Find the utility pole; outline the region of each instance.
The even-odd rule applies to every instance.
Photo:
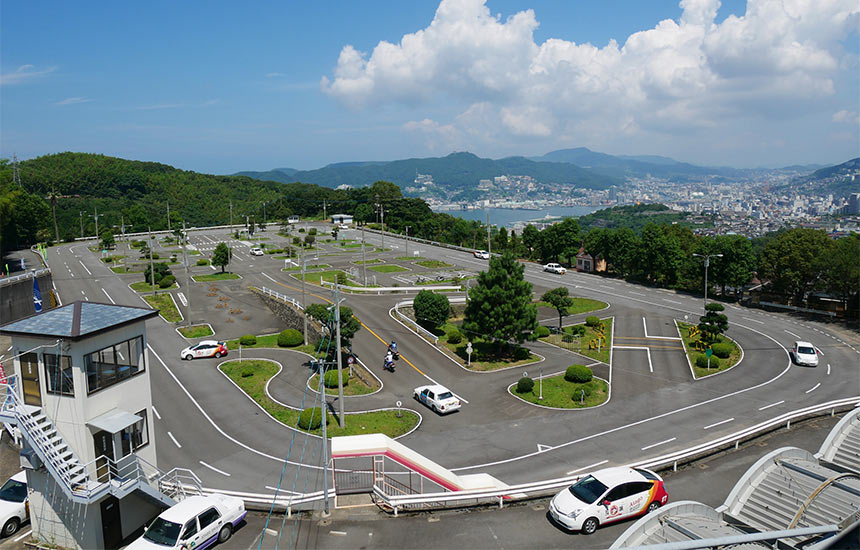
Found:
[[[384,250],[384,209],[382,205],[380,205],[380,209],[381,229],[381,248]]]
[[[96,238],[98,239],[99,234],[98,231],[98,221],[97,206],[94,206],[94,214],[93,216],[95,220],[95,228]]]
[[[326,211],[326,202],[324,199],[323,204],[323,221],[325,222],[327,218]]]
[[[704,267],[705,271],[704,276],[704,287],[703,310],[703,314],[707,314],[707,296],[708,284],[707,286],[709,261],[711,257],[723,257],[723,254],[700,254],[694,253],[693,256],[695,257],[699,257],[704,259]]]
[[[230,212],[230,232],[232,232],[233,224],[233,207],[232,202],[231,200],[229,204]]]
[[[187,235],[185,227],[185,221],[183,220],[182,246],[183,252],[183,260],[185,264],[186,282],[186,287],[187,313],[186,318],[188,327],[191,327],[191,310],[190,297],[191,293],[189,265],[187,255]]]
[[[83,211],[79,211],[80,219],[80,235],[82,239],[84,237],[83,218]]]
[[[488,208],[486,212],[487,220],[487,242],[488,246],[487,250],[490,255],[491,255],[491,232],[490,225],[489,210]]]
[[[405,226],[405,256],[407,257],[409,256],[408,249],[408,236],[409,226]]]
[[[267,222],[266,211],[266,201],[263,202],[264,216],[264,228]]]
[[[125,233],[124,216],[125,215],[121,214],[121,240],[124,241],[125,239]]]
[[[167,201],[167,221],[168,231],[172,230],[171,229],[170,218],[170,212],[169,201]]]
[[[325,369],[323,368],[319,375],[320,382],[320,386],[319,390],[322,397],[322,437],[323,451],[324,473],[324,489],[323,493],[324,499],[324,514],[327,518],[329,514],[328,475],[328,445],[326,424],[328,404],[325,391],[324,380]]]
[[[148,246],[149,252],[150,274],[150,280],[152,291],[158,293],[155,289],[154,274],[154,270],[152,252],[152,248],[153,246],[151,232],[151,227],[148,227]]]
[[[365,229],[362,225],[361,247],[362,257],[362,267],[363,271],[364,287],[367,287],[366,259],[365,250]]]
[[[305,290],[305,279],[306,257],[306,251],[303,247],[302,252],[302,256],[301,260],[302,264],[302,305],[304,321],[304,345],[308,345],[308,325],[306,309]]]
[[[334,303],[335,307],[336,343],[336,355],[338,375],[338,389],[339,411],[339,426],[342,430],[345,426],[344,398],[343,391],[342,362],[341,345],[340,307],[339,292],[339,285],[335,279],[334,291],[335,297]]]

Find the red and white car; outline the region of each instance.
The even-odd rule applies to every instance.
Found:
[[[578,530],[585,534],[593,534],[600,525],[618,521],[647,513],[657,509],[669,500],[661,477],[649,470],[626,467],[612,467],[597,471],[580,479],[574,484],[557,494],[550,503],[549,514],[556,523],[569,530]]]
[[[488,260],[490,259],[490,253],[484,250],[478,250],[473,252],[473,254],[475,258]]]
[[[205,340],[182,350],[180,355],[183,360],[191,360],[195,358],[199,358],[212,357],[219,358],[228,354],[227,343],[211,340]]]
[[[413,393],[413,397],[430,408],[435,412],[440,413],[448,413],[457,410],[461,407],[461,401],[449,390],[443,386],[439,385],[428,385],[415,388]]]

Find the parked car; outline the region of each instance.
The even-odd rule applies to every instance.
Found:
[[[557,263],[549,263],[544,266],[544,271],[559,274],[565,274],[567,270],[564,267]]]
[[[207,548],[217,543],[224,543],[229,540],[237,526],[245,517],[246,513],[243,501],[239,498],[218,494],[203,496],[190,496],[160,514],[145,530],[142,536],[129,545],[125,550],[163,550],[171,548],[180,548],[197,550]]]
[[[429,385],[418,387],[414,389],[413,396],[415,399],[429,407],[433,411],[439,413],[448,413],[457,410],[461,407],[461,402],[452,392],[443,386],[439,385]]]
[[[795,341],[792,350],[792,355],[794,362],[798,365],[804,365],[814,367],[818,367],[819,361],[817,351],[815,347],[811,343],[803,341]]]
[[[342,223],[338,225],[338,228],[341,230],[346,230],[350,229],[350,225],[345,223]]]
[[[2,524],[2,536],[8,537],[16,533],[22,524],[29,520],[29,501],[26,474],[22,471],[9,478],[0,488],[0,524]]]
[[[489,260],[490,256],[489,252],[482,250],[478,250],[473,253],[473,254],[475,258]]]
[[[661,477],[649,470],[625,467],[612,467],[600,470],[584,477],[555,496],[550,503],[549,514],[553,521],[568,530],[579,530],[585,534],[591,534],[601,525],[648,513],[667,503],[668,497]]]
[[[260,256],[264,255],[264,251],[259,247],[254,247],[250,248],[250,254],[256,256]]]
[[[182,350],[180,355],[183,360],[191,360],[195,358],[210,357],[220,358],[223,355],[227,355],[228,351],[226,343],[212,340],[205,340]]]

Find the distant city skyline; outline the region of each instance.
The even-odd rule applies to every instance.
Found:
[[[840,163],[860,155],[860,7],[855,0],[832,0],[810,3],[781,0],[678,0],[579,2],[540,0],[373,0],[364,2],[258,3],[209,2],[124,4],[0,2],[0,156],[25,158],[64,151],[81,151],[170,164],[183,169],[220,174],[285,167],[311,169],[337,162],[443,156],[454,151],[469,151],[482,157],[537,156],[561,148],[584,147],[609,154],[660,155],[695,164],[745,167]]]

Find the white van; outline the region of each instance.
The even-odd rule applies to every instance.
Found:
[[[288,217],[287,222],[290,224],[294,224],[299,223],[299,216],[294,215]]]

